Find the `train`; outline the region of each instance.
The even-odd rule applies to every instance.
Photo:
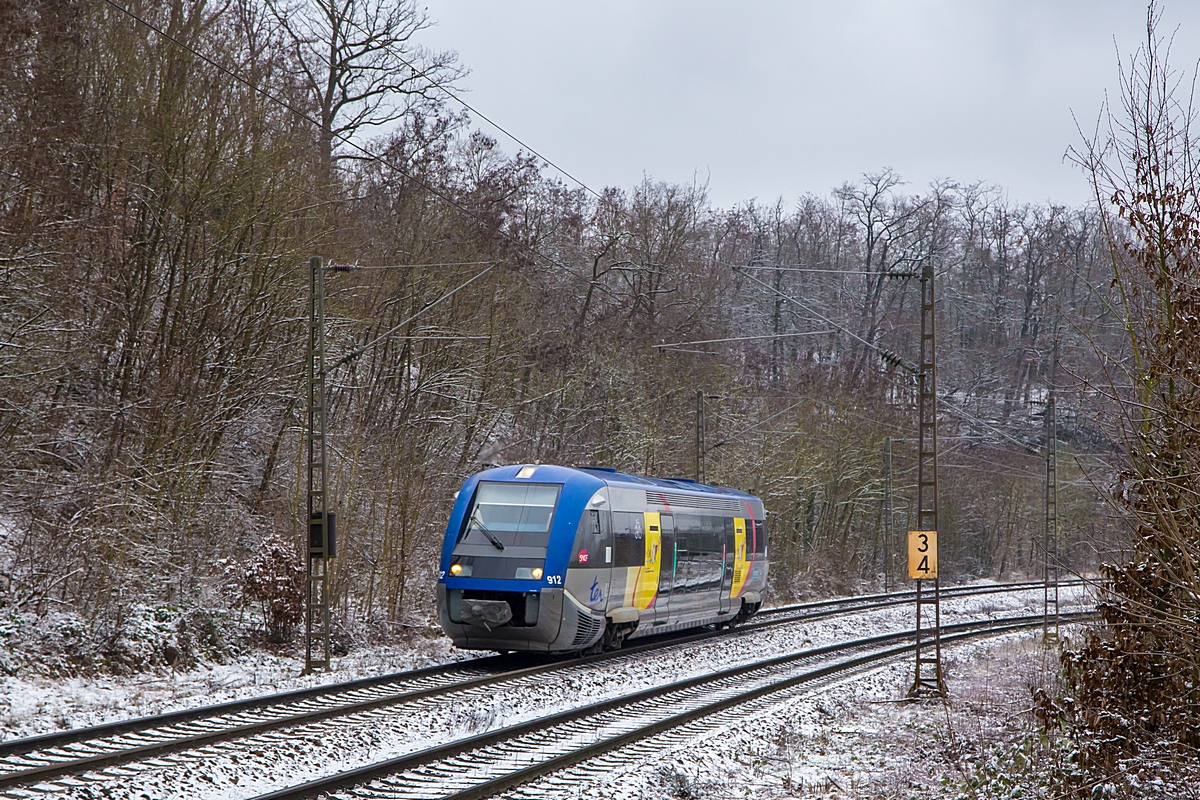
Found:
[[[457,493],[445,534],[438,568],[437,605],[440,625],[457,647],[466,649],[558,653],[596,653],[620,648],[627,640],[705,626],[728,626],[745,621],[761,608],[768,575],[768,538],[764,505],[759,498],[739,490],[702,484],[690,480],[637,477],[608,468],[526,464],[491,468],[469,477]]]

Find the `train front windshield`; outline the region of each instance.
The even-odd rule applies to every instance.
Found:
[[[453,552],[451,574],[460,577],[499,579],[541,579],[554,515],[561,490],[561,484],[505,483],[482,481],[479,485]]]

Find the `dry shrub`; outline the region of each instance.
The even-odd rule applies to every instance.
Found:
[[[257,609],[261,614],[268,640],[275,642],[289,641],[294,626],[303,619],[305,599],[305,572],[302,560],[296,552],[296,548],[276,532],[264,538],[254,559],[240,571],[235,570],[230,576],[236,589],[236,602],[240,607]]]
[[[1125,331],[1127,351],[1113,355],[1108,393],[1117,401],[1116,437],[1124,444],[1126,460],[1114,498],[1134,530],[1129,553],[1123,563],[1104,565],[1105,597],[1100,607],[1104,625],[1088,634],[1080,648],[1063,652],[1069,695],[1060,702],[1040,697],[1043,717],[1051,726],[1062,725],[1080,747],[1076,759],[1091,778],[1121,772],[1123,760],[1148,751],[1194,755],[1200,743],[1200,600],[1200,494],[1196,477],[1200,472],[1200,194],[1196,181],[1200,159],[1200,143],[1190,133],[1191,108],[1174,95],[1182,77],[1166,64],[1169,42],[1156,34],[1160,11],[1150,6],[1147,42],[1122,71],[1122,118],[1112,118],[1105,139],[1096,138],[1080,160],[1092,172],[1098,195],[1115,214],[1108,219],[1119,315]]]

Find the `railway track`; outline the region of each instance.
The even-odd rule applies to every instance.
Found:
[[[531,664],[520,657],[496,656],[316,687],[0,743],[0,789],[52,787],[54,780],[277,730],[370,711],[599,662],[633,657],[645,652],[681,647],[717,637],[742,636],[777,626],[902,604],[912,599],[911,591],[801,604],[762,611],[760,621],[729,630],[709,630],[687,636],[653,640],[617,652]],[[948,598],[1033,589],[1042,584],[1021,583],[949,588],[942,592]]]
[[[911,631],[871,637],[759,661],[546,716],[260,796],[253,800],[301,800],[318,797],[363,797],[408,800],[443,798],[450,800],[481,800],[736,706],[869,669],[913,652]],[[1007,619],[961,623],[943,628],[943,644],[1041,626],[1041,615]],[[1062,615],[1070,622],[1093,616],[1091,611]]]
[[[769,608],[759,611],[755,618],[766,616],[797,611],[810,611],[832,606],[849,609],[856,603],[873,608],[902,604],[915,598],[916,593],[913,589],[899,592],[882,593],[809,602]],[[1044,581],[1027,581],[968,586],[951,586],[940,589],[943,599],[966,596],[975,596],[1016,591],[1041,589],[1044,585]],[[1082,586],[1084,581],[1080,580],[1060,581],[1059,587]]]

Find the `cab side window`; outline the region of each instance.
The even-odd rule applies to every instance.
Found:
[[[747,550],[748,554],[751,552],[765,557],[767,550],[768,538],[765,520],[747,520]]]
[[[570,566],[595,568],[609,566],[606,562],[606,549],[611,546],[607,535],[608,521],[602,514],[601,510],[586,509],[581,519],[579,530],[576,540],[576,548],[572,555]]]

